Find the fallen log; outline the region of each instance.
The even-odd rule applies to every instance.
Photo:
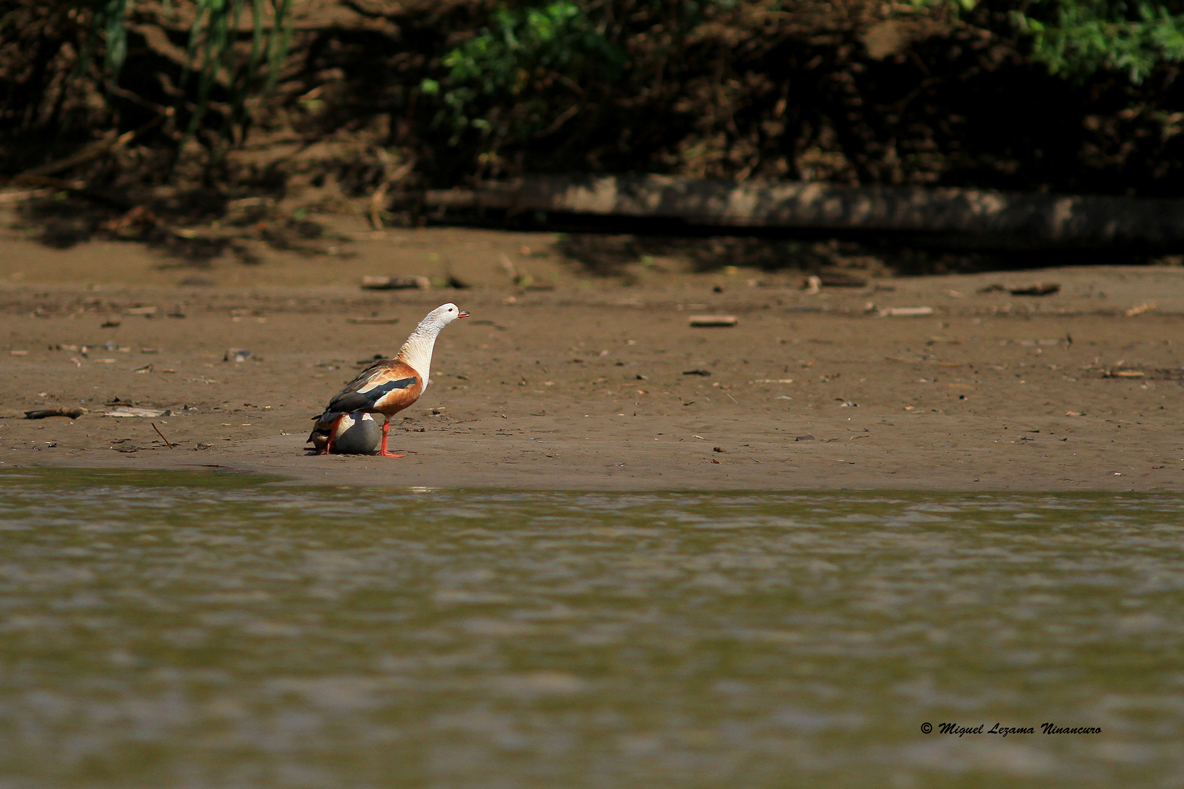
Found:
[[[649,175],[645,176],[536,176],[510,182],[487,182],[472,189],[428,190],[424,202],[441,219],[449,213],[505,212],[507,216],[531,212],[622,218],[675,220],[694,225],[728,228],[774,228],[837,231],[864,231],[964,237],[988,246],[1082,246],[1132,244],[1158,248],[1184,245],[1184,200],[1093,196],[1064,196],[947,188],[903,187],[850,187],[800,182],[737,182]]]
[[[50,408],[25,411],[25,419],[41,419],[60,416],[72,419],[76,419],[89,412],[86,408],[57,406]]]

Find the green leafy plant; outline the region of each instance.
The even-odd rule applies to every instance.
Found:
[[[198,131],[208,116],[215,91],[219,86],[230,109],[223,116],[219,135],[224,142],[231,142],[247,121],[246,103],[250,98],[264,94],[273,87],[289,48],[291,32],[291,0],[198,0],[182,8],[165,1],[165,14],[191,13],[185,68],[181,81],[182,87],[191,87],[193,92],[188,122],[177,147],[182,148]],[[87,56],[100,42],[103,48],[103,75],[108,85],[116,85],[127,57],[127,18],[134,10],[135,0],[100,0],[91,6],[94,22],[84,48]],[[247,11],[251,14],[250,46],[248,51],[241,43],[240,23]],[[215,162],[223,151],[223,146],[213,151]]]
[[[244,106],[250,96],[269,90],[274,84],[290,41],[290,0],[197,0],[196,12],[189,36],[187,70],[192,69],[197,79],[197,106],[186,133],[188,137],[195,133],[208,107],[212,90],[220,74],[225,71],[228,75],[227,91],[231,104],[231,113],[224,119],[223,132],[228,138],[235,127],[240,126],[245,117]],[[248,4],[252,15],[252,35],[249,55],[244,59],[236,48],[238,24]],[[271,24],[265,22],[270,5]]]
[[[104,58],[104,76],[113,83],[121,70],[127,55],[127,33],[125,23],[127,12],[127,0],[107,0],[98,5],[95,14],[95,23],[88,47],[92,46],[97,32],[102,31],[105,45]]]
[[[1038,0],[1023,11],[1013,12],[1013,18],[1020,29],[1032,37],[1034,58],[1046,64],[1052,73],[1081,79],[1103,68],[1126,72],[1131,82],[1140,83],[1161,63],[1184,61],[1184,14],[1174,14],[1164,3],[1093,0]]]
[[[526,141],[551,135],[590,104],[592,91],[612,85],[619,73],[623,55],[589,19],[583,9],[570,1],[561,0],[542,7],[514,11],[501,9],[494,14],[491,25],[481,28],[479,34],[447,53],[442,62],[447,71],[440,79],[424,79],[419,87],[423,94],[438,95],[441,103],[435,123],[450,132],[450,144],[455,146],[474,133],[491,156],[505,143]]]
[[[1155,0],[1129,2],[1125,0],[1028,0],[1009,13],[1012,23],[1031,40],[1033,58],[1047,66],[1050,72],[1075,79],[1084,79],[1104,68],[1124,72],[1134,84],[1142,83],[1158,64],[1184,61],[1184,14],[1173,12],[1172,7],[1181,5]],[[922,10],[948,4],[964,14],[982,7],[996,7],[1010,3],[992,3],[985,0],[907,0],[913,7]]]

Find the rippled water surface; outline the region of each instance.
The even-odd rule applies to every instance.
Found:
[[[646,787],[1182,785],[1184,770],[1184,497],[1158,495],[968,495],[911,493],[657,494],[424,491],[279,487],[262,480],[206,475],[41,471],[0,474],[0,787]],[[983,734],[922,733],[925,724],[985,725]],[[1100,734],[1041,734],[1045,724],[1100,727]],[[1035,734],[989,735],[995,724],[1036,728]]]

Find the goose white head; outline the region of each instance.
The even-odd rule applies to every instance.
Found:
[[[453,303],[446,303],[434,309],[418,324],[402,347],[397,357],[415,369],[422,376],[424,389],[428,384],[434,344],[439,333],[445,326],[457,319],[468,317],[469,313],[462,310]]]
[[[426,327],[433,325],[437,325],[436,332],[438,333],[442,328],[458,318],[462,318],[469,317],[469,313],[459,309],[454,303],[446,303],[431,311],[420,323],[414,331],[418,332]]]

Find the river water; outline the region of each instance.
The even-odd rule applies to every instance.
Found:
[[[997,495],[917,493],[610,493],[402,490],[285,487],[260,479],[200,473],[128,473],[47,470],[0,473],[0,787],[436,787],[486,789],[545,787],[1018,786],[1180,786],[1184,770],[1184,498],[1173,495]],[[994,725],[1035,728],[1032,734],[989,734]],[[1044,734],[1044,723],[1101,732]],[[944,722],[983,733],[941,734]]]

